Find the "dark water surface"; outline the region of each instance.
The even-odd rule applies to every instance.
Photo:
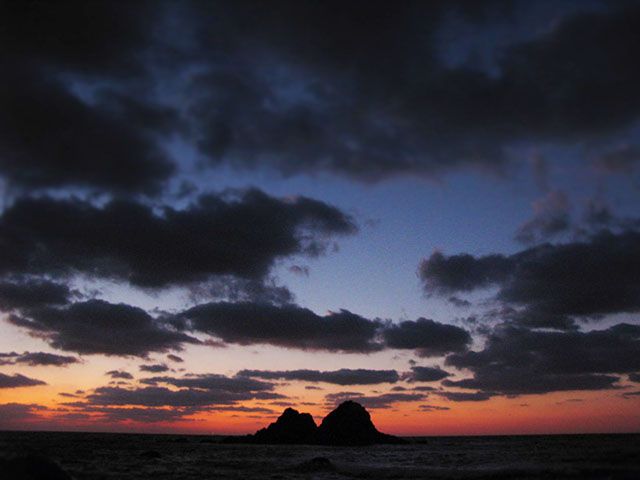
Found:
[[[548,479],[559,478],[640,479],[640,435],[569,435],[412,438],[407,445],[385,445],[362,447],[280,446],[221,444],[219,437],[198,436],[39,432],[0,432],[0,457],[33,454],[50,458],[74,479],[271,479],[304,478],[331,479],[487,479],[491,478]]]

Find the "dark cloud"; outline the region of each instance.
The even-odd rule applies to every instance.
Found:
[[[174,362],[181,363],[185,362],[184,361],[182,358],[176,355],[172,354],[168,354],[167,357],[170,360]]]
[[[489,255],[478,258],[468,254],[462,254],[446,257],[441,252],[436,251],[428,259],[424,259],[419,266],[418,273],[428,293],[433,291],[441,293],[463,291],[470,291],[478,288],[485,287],[504,281],[513,269],[512,261],[501,255]]]
[[[340,392],[336,392],[327,394],[324,398],[329,403],[340,403],[347,400],[352,399],[357,399],[365,395],[361,392],[343,391]]]
[[[245,62],[242,76],[237,69],[212,69],[195,80],[195,88],[199,93],[199,101],[190,113],[199,123],[199,147],[216,163],[231,159],[236,164],[251,167],[258,163],[269,163],[286,174],[319,170],[327,170],[366,180],[407,172],[429,173],[439,169],[447,161],[460,164],[460,159],[441,151],[462,144],[437,138],[448,133],[446,124],[456,116],[459,98],[450,98],[449,110],[444,110],[437,100],[439,95],[456,94],[435,62],[432,39],[447,3],[403,2],[390,14],[385,2],[368,2],[367,7],[336,2],[278,2],[276,8],[255,2],[232,8],[197,13],[206,29],[201,36],[202,48],[212,60],[227,53],[216,48],[224,43],[226,51],[232,50],[235,64]],[[223,20],[224,29],[209,29],[208,15]],[[430,108],[439,112],[434,118],[422,113]],[[297,96],[287,94],[292,86],[303,92]],[[460,147],[460,157],[473,149]],[[427,91],[438,91],[432,97],[423,95]]]
[[[491,52],[497,67],[490,73],[467,64],[454,67],[442,64],[435,39],[451,14],[463,19],[462,25],[503,18],[496,14],[496,2],[484,2],[473,10],[484,14],[468,16],[470,2],[404,2],[390,13],[385,2],[368,2],[366,10],[359,5],[330,2],[279,2],[277,8],[252,3],[222,11],[197,12],[203,25],[209,25],[208,17],[221,19],[226,28],[208,29],[200,36],[202,47],[218,65],[223,45],[244,68],[211,69],[195,81],[201,100],[191,113],[199,122],[199,147],[217,163],[226,159],[245,166],[268,163],[286,173],[329,170],[367,181],[404,173],[435,175],[444,170],[472,166],[497,170],[505,165],[504,146],[522,140],[569,142],[586,135],[605,134],[630,125],[638,118],[640,99],[636,86],[640,77],[636,64],[640,11],[636,4],[617,4],[608,11],[582,12],[560,18],[553,28],[534,38],[513,43],[499,52]]]
[[[470,334],[461,328],[425,319],[394,324],[376,319],[370,320],[344,310],[324,316],[320,316],[309,310],[293,304],[281,305],[218,302],[199,305],[182,313],[174,320],[174,324],[181,329],[203,332],[217,337],[226,343],[236,343],[241,345],[268,344],[288,348],[368,353],[388,348],[415,349],[420,356],[431,356],[464,350],[471,340]]]
[[[162,383],[181,388],[185,388],[201,390],[230,392],[235,393],[257,392],[272,391],[274,388],[274,384],[245,377],[228,377],[217,374],[199,374],[179,378],[173,377],[153,377],[141,380],[143,384],[155,385]]]
[[[38,412],[46,409],[46,407],[36,404],[6,403],[4,404],[0,404],[0,428],[14,428],[22,426],[26,422],[42,418]]]
[[[114,379],[126,379],[128,380],[133,379],[133,376],[129,373],[125,371],[119,370],[113,370],[106,372],[106,376],[107,375]]]
[[[571,398],[573,399],[568,399],[558,402],[556,402],[556,405],[560,405],[570,403],[579,403],[584,402],[584,399],[576,398]]]
[[[468,301],[454,296],[450,296],[448,299],[448,302],[459,308],[466,308],[471,306],[471,302]]]
[[[502,286],[499,296],[503,300],[526,305],[537,311],[563,315],[594,315],[639,310],[640,304],[638,294],[640,290],[636,272],[640,271],[640,233],[629,231],[618,234],[604,232],[590,238],[588,242],[577,242],[553,246],[545,245],[537,249],[526,250],[509,258],[514,262],[515,268],[514,275]]]
[[[575,5],[557,19],[554,27],[526,40],[508,39],[486,53],[495,67],[481,68],[465,61],[453,66],[441,51],[441,33],[467,36],[471,26],[502,27],[518,4],[506,1],[469,2],[465,1],[435,2],[405,1],[390,10],[386,1],[369,1],[365,9],[359,2],[279,2],[127,2],[126,6],[107,2],[51,4],[47,2],[9,2],[0,12],[12,24],[0,33],[0,56],[5,74],[0,123],[0,172],[13,183],[29,187],[88,185],[113,191],[158,192],[175,172],[175,166],[160,146],[170,132],[195,145],[215,165],[224,163],[251,168],[267,164],[286,174],[327,170],[366,182],[400,174],[432,176],[451,169],[472,167],[496,171],[508,164],[504,148],[521,141],[573,142],[583,137],[601,137],[633,124],[640,109],[639,74],[636,65],[640,10],[635,2],[614,2],[594,12]]]
[[[336,93],[321,83],[308,85],[317,100],[275,112],[234,109],[239,126],[230,125],[224,146],[232,152],[237,145],[257,145],[286,157],[275,165],[288,170],[327,168],[363,179],[404,172],[429,174],[448,168],[472,164],[494,167],[504,161],[500,151],[501,144],[521,138],[568,139],[629,124],[637,118],[640,99],[636,87],[640,75],[634,64],[640,19],[640,10],[635,6],[620,11],[577,14],[560,22],[550,33],[512,46],[503,53],[497,77],[465,67],[447,69],[437,61],[432,37],[451,2],[405,2],[390,15],[385,2],[370,2],[365,10],[355,6],[325,2],[298,7],[286,2],[278,10],[260,9],[251,17],[260,23],[243,24],[247,36],[260,38],[260,44],[276,51],[285,61],[300,62],[317,75],[318,71],[339,86]],[[239,119],[263,117],[272,121],[274,126],[257,138],[246,135]],[[235,81],[235,97],[265,97],[249,80],[240,87]],[[281,131],[286,139],[293,137],[302,145],[318,145],[317,149],[298,147],[295,141],[277,143]],[[486,3],[478,9],[490,16],[495,4]],[[213,90],[224,81],[210,78],[206,85]],[[283,22],[282,12],[289,12],[284,18],[303,18],[309,21]],[[359,58],[358,68],[352,68],[352,58]],[[218,101],[219,112],[229,113]],[[220,131],[209,136],[220,140]],[[352,77],[339,74],[347,69]],[[292,151],[312,154],[291,155]],[[336,77],[347,85],[335,82]]]
[[[97,354],[146,357],[152,351],[180,350],[183,343],[199,343],[198,340],[185,334],[168,329],[142,309],[124,304],[114,304],[101,300],[90,300],[72,304],[63,308],[42,308],[31,311],[27,318],[11,316],[9,322],[28,329],[34,333],[44,337],[56,348],[86,354]]]
[[[622,233],[628,230],[637,231],[640,229],[640,218],[629,216],[620,216],[615,214],[609,202],[599,196],[585,201],[584,206],[583,218],[584,224],[574,229],[576,238],[584,238],[591,234],[591,235],[599,233],[604,230],[608,230],[617,233]]]
[[[415,321],[404,321],[397,324],[390,325],[381,332],[386,344],[389,348],[404,349],[415,349],[417,354],[422,357],[436,356],[451,352],[465,351],[471,342],[471,335],[463,329],[455,326],[436,322],[430,319],[421,318]]]
[[[398,372],[394,370],[343,369],[333,371],[303,370],[275,371],[249,370],[240,370],[236,376],[245,377],[260,378],[270,380],[278,380],[316,382],[322,382],[340,385],[370,385],[384,383],[396,383],[400,378]]]
[[[381,322],[369,320],[344,310],[324,316],[317,315],[310,310],[294,305],[275,306],[271,305],[247,303],[228,303],[222,302],[199,305],[184,312],[180,315],[188,324],[188,328],[218,337],[227,343],[234,343],[243,345],[258,344],[269,344],[289,348],[353,352],[370,352],[379,350],[383,347],[376,342],[376,334]]]
[[[640,396],[640,391],[634,391],[632,392],[625,392],[620,395],[624,398],[634,398]]]
[[[95,73],[112,73],[120,75],[130,75],[138,73],[141,66],[137,55],[145,46],[153,33],[154,23],[161,11],[155,2],[139,1],[116,5],[106,2],[92,2],[89,6],[85,2],[72,0],[59,5],[43,2],[7,2],[2,5],[2,18],[11,18],[11,23],[1,31],[3,58],[18,64],[27,63],[50,64],[69,69]],[[117,36],[112,35],[114,31],[118,32]]]
[[[217,411],[228,411],[250,413],[256,413],[275,414],[276,412],[271,409],[263,407],[257,407],[235,406],[215,406],[210,409]],[[273,402],[270,404],[275,404],[279,402]]]
[[[169,408],[146,406],[142,408],[138,407],[110,406],[93,405],[82,402],[70,402],[63,405],[74,410],[67,413],[56,413],[54,419],[64,419],[86,421],[93,423],[125,423],[134,422],[147,423],[170,422],[181,421],[190,419],[185,418],[207,409],[208,408],[199,405],[193,406],[173,406]]]
[[[76,357],[70,356],[65,356],[42,352],[35,352],[31,353],[27,352],[20,357],[18,361],[32,366],[65,366],[74,363],[78,363],[79,361]]]
[[[283,304],[292,303],[294,299],[293,293],[285,286],[279,285],[274,278],[241,278],[230,275],[220,275],[196,285],[190,286],[190,295],[195,303],[205,300],[210,301],[213,299],[234,302],[248,302],[268,304]]]
[[[441,380],[451,375],[451,374],[443,370],[438,367],[431,367],[415,366],[411,368],[411,372],[406,374],[406,378],[411,382],[431,382]]]
[[[586,390],[602,390],[614,388],[614,385],[620,378],[612,375],[588,374],[538,374],[525,369],[519,371],[514,368],[513,372],[505,371],[497,371],[497,366],[491,378],[480,377],[486,372],[476,373],[476,378],[457,381],[444,381],[443,385],[474,389],[478,388],[487,389],[491,392],[495,391],[499,394],[508,395],[541,394],[557,391]],[[525,379],[520,376],[527,373],[529,377]]]
[[[169,370],[168,366],[164,364],[155,364],[151,365],[141,365],[139,366],[139,370],[144,372],[157,373],[165,372]]]
[[[26,352],[19,354],[13,352],[9,354],[0,354],[0,365],[5,364],[24,364],[32,366],[66,366],[70,364],[79,362],[78,358],[71,356],[65,356],[43,352]],[[3,358],[9,358],[9,360],[1,360]]]
[[[569,137],[605,131],[628,124],[637,118],[639,99],[632,84],[640,73],[630,60],[635,54],[635,47],[629,48],[629,42],[634,42],[638,34],[637,25],[640,20],[640,10],[636,4],[628,8],[607,12],[591,12],[579,13],[565,20],[544,36],[509,48],[502,64],[504,86],[510,85],[518,98],[512,96],[515,117],[519,117],[522,121],[518,126],[532,133],[552,138]],[[530,93],[528,99],[519,96],[525,89]],[[631,96],[623,101],[618,95],[623,92]],[[531,115],[527,121],[523,115]]]
[[[40,380],[29,378],[17,373],[13,375],[7,375],[0,373],[0,388],[13,388],[26,387],[33,386],[46,385],[46,382]]]
[[[22,198],[5,210],[0,218],[0,245],[11,255],[0,263],[0,273],[22,272],[27,269],[33,273],[60,274],[84,273],[91,276],[121,279],[138,286],[158,287],[205,280],[213,276],[226,274],[256,278],[265,275],[276,259],[295,254],[317,255],[323,251],[330,235],[353,233],[356,229],[352,219],[339,210],[322,202],[303,197],[276,199],[254,188],[232,195],[206,195],[183,211],[167,206],[157,209],[129,200],[113,201],[100,208],[78,199],[56,200],[49,198]]]
[[[420,411],[424,412],[439,411],[443,411],[450,410],[450,408],[449,407],[445,407],[433,405],[423,404],[425,405],[421,405],[418,407]]]
[[[232,405],[238,402],[255,399],[262,400],[268,400],[282,398],[287,398],[282,395],[265,390],[254,391],[238,388],[229,390],[224,387],[213,389],[206,389],[189,388],[177,390],[171,390],[167,388],[147,386],[142,388],[126,389],[118,387],[99,387],[92,393],[86,396],[87,402],[91,405],[107,406],[112,405],[133,405],[153,407],[171,406],[176,407],[207,407],[217,405]]]
[[[474,401],[485,401],[491,398],[492,394],[484,392],[436,392],[436,394],[441,396],[445,398],[450,401],[459,402]]]
[[[293,273],[297,275],[308,277],[310,272],[310,270],[308,266],[302,265],[293,265],[289,267],[288,266],[288,270]]]
[[[518,309],[506,305],[491,311],[482,316],[486,319],[497,318],[528,328],[544,328],[560,330],[578,330],[579,326],[572,317],[562,314],[557,314],[532,308]]]
[[[80,353],[146,357],[151,352],[165,352],[169,350],[180,350],[185,343],[201,344],[201,341],[183,332],[190,331],[205,333],[218,338],[225,344],[238,344],[242,345],[267,344],[288,348],[365,353],[379,351],[386,348],[415,349],[420,356],[431,356],[464,350],[470,341],[470,334],[461,328],[425,319],[394,324],[376,319],[370,320],[345,310],[323,316],[293,304],[242,303],[217,302],[198,305],[176,315],[162,315],[154,318],[142,309],[124,304],[114,304],[96,299],[87,301],[72,303],[63,307],[45,307],[25,309],[22,315],[9,315],[8,322],[30,330],[31,334],[46,339],[56,348]],[[373,371],[344,369],[337,372],[319,372],[326,378],[338,379],[342,373],[346,379],[352,372],[355,378],[384,379],[397,382],[396,371],[378,371],[367,377]],[[204,344],[216,344],[214,340]],[[163,371],[169,370],[164,364]]]
[[[354,392],[338,392],[336,393],[325,395],[325,402],[328,407],[331,407],[346,400],[352,399],[361,404],[366,408],[373,409],[384,409],[391,408],[394,404],[402,402],[411,402],[423,400],[426,395],[417,393],[387,393],[369,396]]]
[[[93,421],[108,422],[136,422],[147,423],[168,422],[183,421],[187,417],[199,412],[201,408],[195,407],[190,407],[155,408],[149,407],[139,408],[131,407],[127,408],[119,407],[114,408],[110,407],[93,407],[85,407],[81,410],[92,415],[85,417]],[[74,413],[74,415],[86,415],[88,414]]]
[[[0,101],[4,106],[0,115],[0,172],[13,183],[30,188],[39,187],[55,187],[72,185],[95,186],[118,192],[136,192],[155,193],[174,171],[173,165],[149,133],[142,128],[134,128],[126,111],[112,112],[95,105],[89,105],[73,95],[65,85],[49,76],[38,75],[29,71],[20,75],[15,73],[5,78],[6,86],[0,94]]]
[[[537,200],[533,204],[535,212],[534,218],[521,225],[517,230],[515,238],[519,242],[527,244],[536,243],[547,239],[568,229],[570,225],[569,204],[566,194],[561,191],[551,191],[544,197]]]
[[[39,306],[54,305],[63,305],[69,302],[71,294],[70,289],[65,285],[48,281],[36,279],[26,279],[26,280],[15,282],[0,282],[0,309],[5,311],[24,308],[31,308]]]
[[[640,372],[636,372],[634,373],[630,373],[628,376],[630,381],[637,382],[635,383],[640,383]]]
[[[494,255],[475,257],[465,254],[446,257],[439,253],[435,253],[421,264],[419,273],[427,292],[442,292],[467,291],[495,284],[500,287],[497,297],[499,301],[526,307],[529,317],[538,315],[545,320],[550,316],[591,316],[640,310],[640,285],[637,274],[640,270],[640,233],[631,230],[618,233],[602,231],[585,241],[553,245],[545,244],[527,249],[512,255]]]
[[[472,378],[460,380],[444,380],[443,385],[482,390],[486,392],[505,395],[538,394],[556,391],[583,390],[597,390],[614,388],[619,378],[618,374],[636,372],[640,367],[640,325],[619,324],[604,330],[563,332],[539,331],[504,325],[497,328],[489,338],[485,347],[482,351],[453,354],[447,357],[446,363],[460,369],[469,369],[474,373]]]
[[[609,204],[599,199],[590,199],[585,204],[584,220],[590,225],[599,226],[605,226],[611,223],[614,219],[614,215]]]
[[[411,388],[412,391],[421,392],[428,392],[435,391],[436,389],[436,388],[428,386],[418,386]]]
[[[71,185],[97,186],[111,190],[155,192],[173,172],[174,167],[150,134],[163,114],[172,116],[171,123],[176,123],[175,113],[156,105],[153,100],[144,98],[140,92],[151,92],[154,85],[140,56],[150,46],[162,6],[140,1],[119,5],[102,2],[87,3],[71,1],[58,6],[47,2],[10,2],[2,5],[0,16],[12,19],[0,35],[5,85],[0,100],[4,107],[0,115],[0,172],[14,184],[23,185],[29,188]],[[74,83],[84,82],[108,85],[115,89],[130,89],[133,96],[113,93],[108,102],[91,102],[75,94]],[[145,83],[146,87],[133,92],[132,80]],[[144,112],[152,113],[145,118]]]
[[[625,144],[611,150],[605,151],[594,160],[594,165],[599,172],[609,173],[632,174],[635,170],[638,163],[640,163],[640,151],[635,145]]]

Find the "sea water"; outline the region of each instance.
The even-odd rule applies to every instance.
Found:
[[[208,436],[38,432],[0,432],[0,457],[30,454],[51,459],[74,479],[312,479],[511,479],[640,479],[640,435],[546,435],[524,436],[431,437],[409,438],[406,445],[380,445],[364,447],[344,447],[224,444],[220,437]]]

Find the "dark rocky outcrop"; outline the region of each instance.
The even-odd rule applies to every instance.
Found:
[[[399,438],[379,432],[371,421],[369,414],[363,406],[358,403],[351,401],[346,401],[326,416],[317,430],[316,435],[316,443],[330,445],[367,445],[383,443],[401,443]]]
[[[295,409],[287,408],[277,421],[251,435],[240,437],[230,437],[224,440],[228,443],[290,444],[315,444],[340,446],[403,443],[402,439],[379,432],[373,424],[369,414],[363,406],[353,401],[346,401],[326,416],[318,428],[309,413],[300,413]]]
[[[0,477],[10,480],[71,480],[71,477],[54,462],[48,458],[38,455],[29,454],[24,456],[19,456],[12,458],[0,458]]]
[[[296,410],[292,408],[287,408],[276,422],[272,423],[266,428],[259,430],[253,437],[254,443],[281,444],[303,444],[314,443],[314,439],[317,429],[317,427],[311,415],[307,413],[300,413]]]

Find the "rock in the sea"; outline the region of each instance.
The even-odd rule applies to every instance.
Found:
[[[307,413],[300,413],[296,410],[292,408],[287,408],[276,422],[272,423],[266,428],[261,429],[254,435],[253,439],[256,443],[279,444],[305,444],[314,443],[314,438],[317,427],[311,415]]]
[[[345,401],[325,417],[317,430],[316,437],[316,442],[321,444],[332,445],[367,445],[383,443],[401,443],[402,440],[396,437],[379,432],[372,422],[369,414],[363,406],[358,403],[351,401]]]
[[[300,413],[295,409],[287,408],[277,421],[258,431],[252,436],[229,438],[226,443],[294,444],[316,444],[341,446],[356,445],[366,445],[390,443],[404,443],[400,438],[378,432],[371,420],[369,414],[363,406],[353,401],[345,401],[322,421],[318,428],[309,413]]]
[[[71,480],[71,477],[54,462],[48,458],[38,455],[28,455],[5,459],[0,458],[0,477],[10,480]]]

